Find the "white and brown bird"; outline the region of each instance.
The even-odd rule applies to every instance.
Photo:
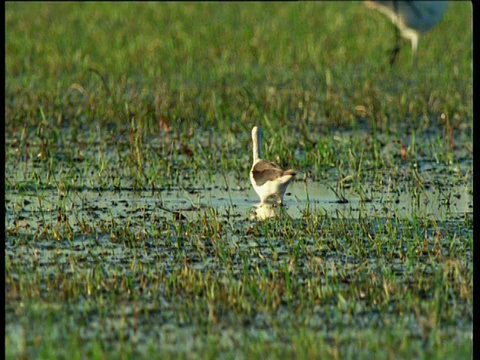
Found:
[[[396,39],[396,43],[391,56],[390,62],[392,65],[395,61],[400,49],[400,42],[399,35],[411,41],[413,55],[415,59],[417,51],[419,39],[421,34],[428,31],[440,22],[443,16],[447,6],[448,1],[417,1],[412,0],[408,1],[368,1],[365,3],[368,7],[377,9],[388,17],[397,26]]]
[[[289,184],[293,181],[296,174],[296,171],[292,169],[284,170],[274,163],[261,159],[261,142],[263,134],[261,128],[254,126],[252,130],[253,154],[253,164],[250,173],[250,179],[254,189],[261,199],[261,203],[272,202],[283,203],[283,197]]]

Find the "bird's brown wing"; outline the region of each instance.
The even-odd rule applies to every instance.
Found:
[[[278,166],[277,164],[263,160],[261,160],[253,166],[252,171],[253,177],[255,181],[258,186],[262,186],[264,184],[268,181],[272,181],[285,175],[294,175],[297,173],[293,170],[289,170],[285,171]]]

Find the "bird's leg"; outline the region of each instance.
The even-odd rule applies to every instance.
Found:
[[[395,28],[395,46],[392,50],[391,53],[390,62],[390,66],[393,66],[399,53],[400,49],[400,31],[396,25]],[[393,6],[395,15],[397,16],[397,21],[399,16],[398,5],[397,1],[393,1]]]
[[[390,54],[390,66],[393,66],[395,63],[400,50],[400,32],[398,28],[396,26],[395,28],[395,45]]]

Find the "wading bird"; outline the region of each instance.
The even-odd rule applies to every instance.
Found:
[[[428,31],[440,22],[447,7],[447,1],[367,1],[365,5],[378,10],[390,18],[390,19],[396,26],[396,43],[391,53],[390,64],[393,65],[400,50],[400,35],[411,41],[413,56],[416,61],[417,49],[420,35],[425,32]]]
[[[253,164],[250,173],[250,180],[254,189],[261,199],[261,203],[274,202],[282,204],[283,202],[283,197],[289,184],[293,181],[296,174],[296,171],[292,169],[284,170],[274,163],[261,159],[261,142],[263,133],[261,128],[254,126],[252,129],[253,155]]]

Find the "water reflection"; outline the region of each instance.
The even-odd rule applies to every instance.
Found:
[[[142,190],[101,191],[93,189],[72,189],[71,195],[62,201],[69,225],[75,228],[86,221],[110,222],[112,218],[133,220],[139,216],[142,222],[168,218],[178,213],[190,221],[195,221],[204,218],[209,209],[215,209],[216,214],[229,218],[233,216],[239,219],[246,217],[261,220],[287,215],[293,219],[304,218],[306,213],[326,214],[333,218],[355,218],[359,216],[392,217],[406,218],[417,217],[432,217],[440,221],[462,218],[467,214],[473,214],[473,190],[470,182],[460,185],[452,186],[448,185],[448,176],[444,175],[429,181],[429,187],[417,188],[401,184],[371,189],[366,185],[362,186],[369,191],[361,196],[351,189],[346,190],[344,196],[347,201],[340,201],[332,190],[335,182],[293,182],[284,197],[284,205],[270,204],[258,204],[258,196],[247,181],[225,176],[226,186],[203,184],[189,188],[175,188],[158,191]],[[51,219],[51,214],[56,214],[58,201],[58,191],[47,189],[40,192],[10,191],[6,193],[5,208],[6,212],[5,223],[7,227],[25,226],[30,231],[34,231]]]
[[[264,203],[260,203],[255,206],[255,207],[253,211],[254,219],[259,220],[263,220],[272,218],[278,216],[288,215],[288,213],[284,205],[278,204]]]

